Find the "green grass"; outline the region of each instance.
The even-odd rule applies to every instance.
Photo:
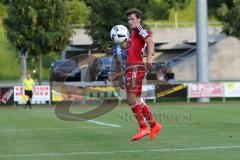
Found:
[[[17,51],[10,43],[7,39],[4,28],[3,28],[1,20],[0,21],[0,69],[1,67],[0,76],[0,80],[15,80],[19,79],[20,75],[20,69],[19,56]],[[49,53],[51,54],[44,55],[43,58],[43,79],[48,79],[50,67],[52,62],[59,58],[61,56],[54,53]],[[27,60],[28,66],[28,70],[30,73],[34,69],[38,70],[37,69],[38,65],[36,65],[36,59],[34,62],[30,56]],[[33,76],[36,77],[38,76]]]
[[[178,18],[178,26],[181,27],[195,27],[196,17],[196,2],[195,0],[191,0],[191,1],[188,7],[183,10],[181,10],[177,12]],[[170,9],[168,18],[166,20],[148,19],[146,21],[149,27],[156,27],[163,28],[167,27],[168,28],[175,27],[175,17],[174,10],[171,10]],[[222,26],[218,19],[213,16],[208,16],[209,26]],[[155,0],[159,2],[163,0]],[[155,23],[157,23],[157,27],[156,25]]]
[[[192,0],[190,4],[187,8],[183,10],[178,12],[178,21],[181,22],[181,21],[184,22],[195,22],[195,3],[197,3],[193,0]],[[174,11],[172,10],[170,11],[169,20],[170,22],[174,22]]]
[[[3,16],[4,17],[6,14],[6,8],[1,2],[0,4],[0,18],[1,20]]]
[[[2,19],[5,15],[6,17],[6,9],[1,3],[0,6],[0,69],[1,67],[0,76],[0,80],[15,80],[19,78],[19,65],[18,54],[14,47],[11,45],[7,39],[5,31],[2,24]]]
[[[161,103],[152,105],[152,110],[158,121],[161,120],[164,127],[158,136],[152,141],[147,138],[134,142],[130,142],[130,138],[136,131],[137,126],[135,121],[123,116],[131,113],[128,107],[125,104],[120,106],[110,113],[99,118],[95,121],[120,125],[120,128],[114,128],[100,125],[89,122],[67,121],[58,120],[54,113],[54,107],[34,106],[32,110],[24,110],[21,106],[11,107],[5,107],[0,110],[0,138],[1,142],[0,149],[0,159],[5,160],[96,160],[114,159],[135,160],[159,160],[163,159],[172,160],[202,160],[223,159],[234,160],[240,158],[239,148],[219,149],[221,148],[209,149],[204,147],[215,147],[240,146],[240,139],[239,135],[240,129],[239,125],[240,119],[239,115],[240,111],[239,102],[212,104],[177,103],[165,104]],[[81,107],[74,105],[73,112],[80,112],[91,109],[87,107]],[[181,119],[177,118],[178,116],[186,117]],[[187,149],[185,150],[170,150],[172,149]],[[188,148],[196,148],[194,151]],[[175,119],[170,118],[173,114]],[[160,150],[162,149],[171,149],[169,150]]]
[[[19,69],[19,65],[18,54],[14,47],[8,42],[5,32],[4,27],[3,29],[1,18],[0,21],[0,69],[1,67],[0,76],[0,80],[11,80],[18,79],[20,74]]]

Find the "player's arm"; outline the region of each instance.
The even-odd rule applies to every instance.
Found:
[[[155,54],[154,49],[154,45],[153,41],[151,37],[147,37],[144,41],[145,41],[146,44],[147,42],[147,53],[146,64],[148,69],[150,69],[152,66],[152,56]]]
[[[109,81],[113,81],[117,80],[122,76],[124,75],[124,71],[123,73],[120,68],[120,65],[117,61],[116,64],[116,73],[115,74],[110,76],[109,79]]]
[[[115,61],[115,69],[116,67],[115,72],[112,73],[114,74],[110,74],[108,78],[108,81],[112,82],[113,81],[117,80],[122,76],[125,74],[121,71],[120,65],[118,61]]]
[[[117,80],[121,77],[123,76],[123,72],[118,72],[120,73],[116,73],[115,76],[114,74],[112,80]]]
[[[146,62],[146,66],[149,70],[152,66],[152,57],[154,54],[154,45],[150,32],[149,32],[140,26],[138,26],[136,31],[138,32],[140,36],[144,41],[147,45],[147,57]]]

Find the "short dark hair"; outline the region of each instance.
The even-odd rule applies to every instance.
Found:
[[[131,16],[129,15],[135,14],[138,19],[141,18],[142,18],[142,11],[139,10],[135,8],[131,9],[127,11],[126,12],[126,16]]]

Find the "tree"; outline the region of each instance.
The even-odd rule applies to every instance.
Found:
[[[0,3],[5,4],[9,4],[12,0],[0,0]]]
[[[227,35],[235,37],[239,39],[240,39],[240,0],[233,0],[233,7],[231,8],[229,8],[226,4],[225,7],[221,7],[224,8],[225,8],[225,12],[222,12],[222,13],[224,24],[223,30]]]
[[[187,7],[188,7],[191,1],[192,0],[164,0],[164,2],[169,9],[173,9],[174,13],[175,25],[176,29],[178,26],[178,11],[183,10]]]
[[[147,12],[146,12],[148,19],[153,20],[168,20],[169,16],[169,11],[167,5],[164,1],[165,0],[152,0],[148,2],[150,3],[149,4]]]
[[[3,17],[4,17],[6,13],[6,9],[5,4],[0,1],[0,21],[1,21]]]
[[[37,2],[37,4],[35,0],[14,0],[9,4],[8,9],[8,15],[3,21],[4,26],[7,32],[7,36],[10,42],[20,51],[22,68],[22,75],[21,80],[23,79],[26,73],[26,68],[24,68],[24,59],[26,61],[26,53],[36,56],[38,60],[39,64],[39,82],[41,85],[42,79],[42,54],[46,54],[52,51],[57,52],[63,50],[69,39],[72,34],[72,30],[69,25],[69,19],[66,15],[66,9],[63,0],[42,0]]]
[[[228,10],[228,8],[233,8],[233,1],[231,0],[209,0],[208,3],[208,15],[216,18],[221,21],[222,21],[224,16]]]
[[[89,10],[85,3],[83,1],[75,0],[67,0],[66,2],[65,0],[65,4],[67,9],[67,14],[70,19],[70,24],[84,24],[88,21],[87,20],[89,14]]]
[[[240,39],[240,0],[218,0],[214,1],[208,1],[209,11],[210,9],[210,14],[214,15],[216,18],[223,22],[223,32],[230,36],[236,37],[236,38]]]
[[[104,45],[104,43],[110,40],[109,33],[111,29],[114,25],[120,24],[127,25],[127,19],[125,15],[125,13],[128,9],[132,8],[136,8],[140,9],[144,14],[146,10],[149,3],[149,0],[120,0],[122,1],[116,0],[85,0],[86,5],[90,7],[91,8],[91,12],[90,12],[86,28],[88,33],[92,38],[94,42],[94,44],[100,45]]]

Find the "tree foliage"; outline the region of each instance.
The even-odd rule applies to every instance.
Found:
[[[172,9],[174,12],[175,22],[175,26],[177,29],[178,25],[178,13],[180,10],[184,10],[186,8],[190,5],[191,0],[164,0],[165,6],[167,6],[167,8]]]
[[[233,1],[231,0],[209,0],[207,1],[208,3],[208,12],[209,16],[215,17],[220,20],[222,20],[223,17],[226,13],[228,9],[228,8],[232,8],[233,6]]]
[[[223,29],[226,34],[237,38],[240,39],[240,0],[234,0],[233,3],[233,7],[231,8],[226,7],[224,14],[223,12],[223,17],[224,25]]]
[[[70,20],[70,24],[85,24],[87,21],[89,13],[89,9],[84,2],[85,1],[77,0],[66,0],[65,3],[67,11],[67,16],[68,16]]]
[[[183,10],[190,4],[191,0],[164,0],[164,2],[168,8],[175,10],[173,11],[178,11]]]
[[[235,37],[239,39],[240,39],[240,0],[216,0],[214,1],[208,1],[208,3],[210,15],[216,15],[217,18],[224,23],[223,30],[227,35]]]
[[[72,33],[72,30],[69,26],[69,21],[63,0],[42,0],[37,2],[37,4],[35,0],[13,0],[8,6],[7,17],[3,21],[4,26],[7,32],[7,36],[9,40],[16,48],[20,50],[24,53],[27,52],[38,57],[40,62],[39,68],[41,69],[41,54],[46,54],[52,51],[58,52],[64,49],[65,45],[67,44]],[[42,74],[40,69],[40,80]]]
[[[152,0],[150,1],[149,2],[149,6],[146,12],[147,18],[151,19],[152,20],[168,20],[169,16],[169,12],[167,4],[163,1],[165,0]]]
[[[5,4],[5,5],[10,3],[11,2],[13,1],[11,0],[0,0],[0,3]]]
[[[149,5],[149,0],[120,0],[122,1],[116,0],[85,0],[86,5],[90,7],[91,11],[89,16],[87,25],[86,30],[87,28],[88,33],[92,38],[95,44],[102,45],[106,42],[110,40],[109,33],[111,29],[114,25],[121,24],[128,26],[127,25],[127,19],[125,15],[125,12],[129,9],[133,8],[137,8],[144,12],[145,13],[148,5]],[[146,13],[144,18],[147,18]]]

